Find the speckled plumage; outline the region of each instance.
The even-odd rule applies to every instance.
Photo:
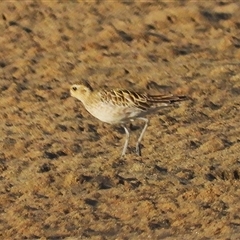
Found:
[[[144,117],[146,115],[164,106],[167,106],[172,103],[184,100],[187,98],[185,96],[165,95],[154,95],[142,94],[132,91],[122,89],[118,89],[106,90],[108,89],[93,90],[87,86],[75,84],[71,86],[70,91],[71,95],[81,101],[88,112],[98,119],[104,122],[111,124],[122,124],[125,130],[127,136],[122,153],[122,157],[125,153],[127,148],[129,137],[129,133],[127,129],[124,124],[135,119],[140,119],[145,121],[145,125],[137,142],[136,148],[136,152],[140,155],[140,150],[139,146],[142,139],[144,133],[148,125],[148,119]]]

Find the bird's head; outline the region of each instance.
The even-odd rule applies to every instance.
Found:
[[[70,87],[70,92],[71,96],[76,98],[82,102],[82,103],[86,103],[85,102],[89,97],[92,91],[91,90],[91,89],[83,85],[79,85],[75,84]]]

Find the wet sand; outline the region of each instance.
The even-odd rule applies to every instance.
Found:
[[[240,45],[240,4],[236,1],[181,1],[177,2],[98,1],[86,3],[69,2],[60,4],[53,1],[1,1],[0,6],[1,11],[0,60],[0,110],[1,139],[0,144],[0,188],[1,194],[0,235],[2,239],[202,239],[240,239]],[[140,120],[129,124],[131,131],[130,145],[125,159],[119,159],[125,136],[121,127],[101,123],[86,112],[81,103],[69,95],[69,86],[74,83],[81,83],[87,80],[95,88],[106,87],[126,88],[149,93],[171,93],[187,95],[190,100],[173,107],[167,108],[150,117],[150,124],[142,142],[142,157],[136,156],[134,146],[143,124]]]

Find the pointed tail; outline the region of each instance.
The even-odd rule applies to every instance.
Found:
[[[183,95],[148,95],[147,98],[148,102],[153,104],[154,103],[165,103],[170,104],[176,102],[187,100],[187,97]]]

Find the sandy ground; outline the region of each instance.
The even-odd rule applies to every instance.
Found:
[[[207,239],[240,239],[240,16],[240,1],[219,1],[181,1],[175,2],[141,1],[98,1],[86,3],[76,3],[72,1],[60,4],[53,1],[1,1],[0,40],[0,129],[0,233],[1,239]],[[104,87],[128,88],[151,93],[166,93],[185,94],[192,99],[177,106],[166,109],[151,117],[150,125],[142,142],[142,158],[134,153],[135,142],[142,128],[142,122],[136,121],[131,124],[131,138],[127,156],[123,159],[119,159],[125,136],[120,126],[112,126],[100,122],[86,112],[81,103],[69,95],[69,86],[74,83],[80,83],[89,80],[93,88]]]

